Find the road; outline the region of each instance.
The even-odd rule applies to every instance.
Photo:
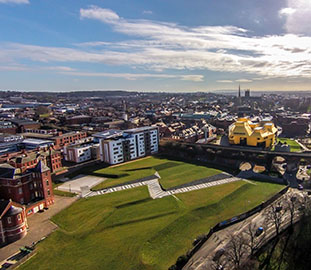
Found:
[[[230,252],[231,238],[237,236],[243,236],[245,242],[250,244],[251,238],[249,234],[249,224],[253,224],[255,229],[261,226],[265,227],[264,233],[255,239],[261,246],[271,240],[276,235],[276,231],[273,220],[267,221],[267,211],[271,208],[269,206],[260,212],[239,223],[235,224],[213,234],[204,244],[199,251],[195,253],[184,267],[183,270],[203,270],[216,269],[213,259],[218,250],[223,249],[228,253]],[[289,188],[289,191],[272,204],[274,205],[283,204],[288,196],[300,197],[301,192]],[[226,253],[219,259],[219,264],[226,265],[226,269],[233,269],[234,267]],[[290,225],[290,213],[286,212],[282,217],[280,231],[282,231]],[[244,244],[244,256],[241,261],[248,259],[250,252],[250,247]],[[301,213],[299,210],[295,210],[295,215],[294,222],[299,220]]]

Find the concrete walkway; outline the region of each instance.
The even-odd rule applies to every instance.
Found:
[[[167,191],[163,190],[159,182],[160,175],[156,172],[153,176],[148,177],[147,181],[142,179],[141,181],[137,180],[133,183],[128,183],[124,185],[121,185],[96,191],[92,191],[88,193],[85,197],[91,197],[119,191],[138,187],[146,185],[148,186],[148,190],[151,198],[155,199],[180,193],[188,192],[201,189],[233,182],[243,180],[242,178],[234,177],[228,174],[228,177],[223,179],[211,181],[211,179],[218,179],[213,176],[204,179],[204,182],[194,181],[192,186],[190,182],[187,186],[175,189],[173,188]]]
[[[62,191],[76,193],[81,193],[81,187],[87,186],[89,188],[93,187],[99,184],[107,179],[108,178],[94,176],[92,175],[82,175],[82,174],[75,177],[71,180],[65,182],[61,185],[60,185],[55,189]]]

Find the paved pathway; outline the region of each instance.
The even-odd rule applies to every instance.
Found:
[[[37,242],[42,238],[48,235],[58,227],[50,221],[50,218],[62,210],[70,205],[77,200],[77,197],[67,197],[55,196],[55,204],[50,206],[48,210],[41,213],[37,213],[27,218],[29,227],[29,231],[25,237],[1,248],[0,249],[0,266],[3,262],[2,261],[6,259],[10,256],[19,251],[19,248],[26,245],[30,246],[33,242]]]
[[[147,185],[151,198],[155,199],[180,193],[188,192],[201,189],[219,185],[237,181],[244,180],[238,177],[234,177],[228,174],[226,178],[222,177],[216,178],[218,177],[213,176],[196,181],[195,180],[192,184],[188,182],[187,186],[182,187],[172,188],[167,191],[163,190],[158,180],[160,177],[157,171],[154,175],[140,180],[136,180],[136,181],[132,183],[128,183],[121,185],[100,190],[87,193],[85,197],[90,197],[119,191],[138,187],[142,186]]]
[[[86,187],[90,188],[106,180],[108,178],[94,176],[92,175],[84,175],[82,174],[75,177],[71,180],[65,182],[57,187],[56,189],[61,191],[77,193],[81,193],[81,187],[88,186]]]

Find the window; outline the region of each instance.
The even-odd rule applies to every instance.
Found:
[[[34,189],[33,188],[33,184],[31,182],[30,184],[30,190]]]
[[[7,223],[10,224],[11,224],[11,217],[7,217]]]
[[[23,193],[21,186],[18,190],[18,193],[21,194]]]
[[[20,201],[21,204],[24,204],[24,198],[21,198]]]
[[[19,222],[21,219],[21,214],[18,214],[17,218]]]
[[[49,186],[49,180],[46,180],[46,185]]]
[[[50,190],[48,188],[47,193],[49,196],[50,194]]]

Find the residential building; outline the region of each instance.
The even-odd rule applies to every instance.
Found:
[[[57,129],[30,129],[26,128],[25,131],[27,133],[31,133],[44,134],[48,134],[57,135],[58,132]]]
[[[130,129],[117,132],[112,132],[112,134],[103,133],[100,142],[100,154],[101,160],[107,163],[111,164],[115,164],[120,163],[150,155],[158,152],[159,142],[159,136],[158,127],[142,127],[138,128]]]
[[[78,163],[84,162],[93,159],[99,159],[100,155],[99,154],[99,143],[94,143],[92,137],[87,137],[87,138],[80,140],[76,141],[79,142],[71,145],[69,145],[64,147],[64,153],[63,151],[64,159],[67,161]]]
[[[75,132],[71,132],[59,135],[52,138],[54,141],[54,145],[57,146],[62,147],[73,143],[78,140],[80,140],[87,137],[87,133],[84,131],[79,131]]]

